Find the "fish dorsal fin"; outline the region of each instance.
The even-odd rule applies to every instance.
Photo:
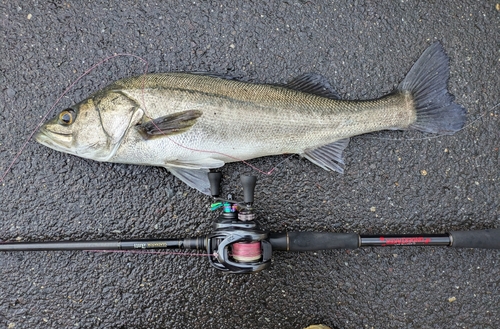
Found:
[[[315,164],[326,170],[336,171],[342,174],[344,170],[343,167],[344,162],[343,159],[343,151],[347,146],[350,138],[346,138],[334,142],[314,149],[305,150],[303,154],[300,154]]]
[[[337,92],[333,89],[331,85],[326,78],[321,75],[313,73],[306,73],[295,78],[285,85],[288,88],[308,93],[314,94],[318,96],[326,97],[332,99],[341,99]]]
[[[202,115],[202,112],[197,110],[189,110],[171,114],[154,119],[141,124],[138,129],[146,136],[171,135],[175,134],[182,133],[188,130],[195,124],[197,119]]]

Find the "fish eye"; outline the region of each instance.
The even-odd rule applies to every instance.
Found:
[[[73,123],[76,117],[76,113],[71,109],[70,108],[63,110],[59,115],[59,123],[63,125],[69,125]]]

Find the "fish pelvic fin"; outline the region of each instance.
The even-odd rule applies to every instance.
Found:
[[[449,60],[443,48],[439,42],[436,42],[427,48],[411,69],[405,78],[400,84],[398,88],[398,92],[411,95],[416,113],[416,121],[409,126],[409,128],[425,132],[444,134],[450,135],[461,129],[464,125],[466,121],[466,110],[461,106],[453,102],[455,97],[447,91],[447,84],[449,77]]]
[[[344,170],[343,151],[347,146],[349,142],[349,138],[345,138],[334,142],[317,148],[305,150],[301,155],[306,158],[310,161],[324,169],[330,171],[336,171],[343,174]]]
[[[189,186],[207,195],[210,195],[210,183],[208,178],[208,174],[209,170],[207,169],[194,169],[175,167],[166,167],[172,174],[185,183]]]
[[[164,167],[179,179],[191,187],[205,194],[210,195],[210,183],[208,177],[209,169],[214,168],[222,167],[225,163],[221,160],[209,158],[203,158],[205,159],[186,161],[169,161]]]
[[[138,128],[145,137],[165,136],[177,134],[185,132],[191,128],[195,124],[197,119],[202,115],[202,112],[198,110],[188,110],[186,111],[178,112],[164,116],[142,123]]]

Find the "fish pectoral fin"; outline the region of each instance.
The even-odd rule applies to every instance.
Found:
[[[343,150],[347,147],[349,141],[348,137],[334,142],[314,149],[306,150],[301,155],[306,158],[310,161],[317,165],[326,170],[336,171],[340,173],[344,172]]]
[[[200,191],[205,194],[210,195],[210,185],[208,177],[209,169],[193,169],[174,167],[164,167],[167,169],[175,176],[182,181],[191,187]]]
[[[184,111],[175,113],[164,116],[145,122],[138,126],[138,128],[144,136],[151,137],[155,136],[162,135],[166,136],[175,134],[182,133],[188,130],[195,124],[197,120],[202,114],[202,112],[198,110],[188,110]]]
[[[321,75],[313,73],[308,73],[299,76],[287,83],[285,87],[295,90],[304,92],[332,99],[340,99],[339,94],[333,89],[331,85],[325,77]]]
[[[202,158],[204,159],[192,160],[186,160],[168,161],[166,164],[167,168],[172,167],[188,169],[207,169],[218,168],[224,166],[225,162],[224,161],[212,158]]]

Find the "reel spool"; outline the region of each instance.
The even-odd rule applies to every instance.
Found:
[[[231,245],[232,249],[231,257],[238,262],[245,263],[255,262],[260,260],[262,256],[261,246],[261,242],[240,242],[238,243],[234,243]]]
[[[444,234],[360,235],[356,233],[308,232],[271,232],[264,230],[258,225],[253,207],[253,196],[256,178],[251,176],[242,176],[242,182],[244,189],[244,202],[234,202],[230,194],[227,199],[214,198],[217,202],[211,205],[212,210],[222,208],[222,212],[215,223],[213,233],[207,236],[188,238],[173,238],[121,240],[73,241],[13,242],[0,242],[0,251],[39,251],[62,250],[121,250],[154,249],[192,249],[208,251],[210,264],[217,269],[229,273],[255,273],[270,266],[272,250],[281,251],[310,251],[340,249],[355,249],[360,247],[407,246],[446,246],[454,248],[467,248],[500,249],[500,229],[491,229],[467,231],[452,231]],[[221,173],[210,173],[212,196],[218,196],[220,192],[219,186],[221,177]]]

